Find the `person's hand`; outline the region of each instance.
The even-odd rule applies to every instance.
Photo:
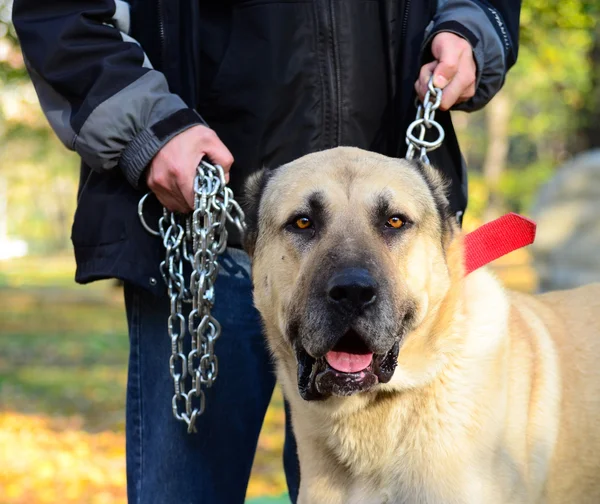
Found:
[[[422,101],[426,93],[429,81],[433,73],[433,85],[444,90],[440,110],[448,110],[454,105],[468,100],[475,95],[476,73],[476,65],[473,55],[473,50],[469,42],[461,37],[449,32],[440,32],[432,39],[431,51],[435,60],[425,65],[421,69],[419,77],[415,84],[415,90]]]
[[[164,145],[151,162],[147,176],[147,185],[156,196],[162,205],[169,210],[184,213],[190,212],[194,206],[194,192],[193,187],[197,166],[205,155],[212,163],[221,165],[225,173],[226,182],[229,180],[229,171],[234,160],[232,155],[212,129],[202,125],[198,125],[190,128],[177,135]]]

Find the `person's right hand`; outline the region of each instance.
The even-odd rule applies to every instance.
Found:
[[[194,207],[194,182],[197,166],[205,155],[211,163],[222,165],[227,182],[229,178],[229,172],[234,160],[232,154],[221,141],[213,130],[203,125],[198,125],[190,128],[177,135],[164,145],[151,162],[147,176],[147,185],[156,196],[162,205],[169,210],[184,213],[190,212]]]

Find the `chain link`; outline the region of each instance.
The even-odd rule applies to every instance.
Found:
[[[430,163],[427,153],[436,149],[441,145],[445,137],[445,133],[442,125],[435,120],[435,114],[441,103],[442,97],[442,89],[433,86],[433,77],[431,77],[428,83],[428,89],[424,98],[423,103],[418,104],[416,119],[408,126],[406,134],[406,143],[408,147],[406,155],[406,159],[414,159],[417,153],[420,161],[429,165]],[[436,135],[433,140],[426,140],[425,138],[427,131],[433,131]]]
[[[188,425],[188,433],[196,432],[196,420],[205,410],[205,389],[213,385],[218,375],[218,361],[215,351],[215,344],[221,333],[221,326],[211,313],[215,300],[214,284],[219,271],[218,258],[225,250],[227,245],[226,222],[234,223],[242,233],[244,228],[244,213],[234,198],[232,190],[226,186],[224,173],[221,167],[202,161],[198,167],[194,182],[195,204],[193,213],[185,217],[163,209],[163,216],[159,220],[157,232],[148,226],[143,215],[144,204],[150,192],[139,201],[138,212],[143,227],[150,233],[161,237],[165,251],[165,258],[160,265],[160,271],[167,288],[170,305],[170,314],[167,321],[167,329],[171,344],[169,367],[174,387],[172,402],[173,416]],[[185,283],[184,268],[185,263],[192,267],[189,282]],[[188,339],[191,350],[186,355],[184,342]],[[185,315],[183,309],[184,304],[191,305],[191,310]]]

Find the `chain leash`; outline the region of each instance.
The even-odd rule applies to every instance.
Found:
[[[144,203],[151,193],[144,195],[138,205],[138,215],[143,226],[149,233],[161,237],[165,251],[165,258],[160,265],[160,271],[167,288],[170,305],[170,314],[167,321],[167,329],[171,344],[169,367],[174,387],[172,399],[172,410],[175,418],[186,423],[188,433],[197,432],[196,420],[205,410],[205,389],[212,386],[218,375],[218,361],[215,351],[215,344],[221,333],[221,326],[211,313],[215,300],[214,284],[219,270],[218,257],[226,250],[227,238],[226,222],[232,222],[242,233],[244,229],[244,213],[234,198],[232,190],[226,186],[223,168],[201,160],[194,182],[195,203],[193,214],[186,216],[163,210],[163,215],[159,220],[157,231],[148,226],[143,215]],[[186,284],[184,266],[187,262],[192,271]],[[186,354],[183,347],[187,337],[191,350]],[[191,305],[191,309],[184,314],[183,304]]]
[[[416,119],[408,126],[406,134],[406,143],[408,147],[406,155],[406,159],[410,160],[414,159],[417,154],[420,161],[430,166],[430,162],[427,153],[436,149],[441,146],[445,137],[445,132],[441,124],[435,120],[435,114],[441,103],[442,97],[442,89],[433,86],[433,75],[428,82],[428,89],[424,98],[423,103],[418,104]],[[425,140],[427,131],[433,131],[437,134],[434,140]]]

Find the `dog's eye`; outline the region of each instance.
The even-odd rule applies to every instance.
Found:
[[[400,229],[404,224],[404,220],[398,216],[393,216],[388,219],[386,223],[386,227],[396,229]]]
[[[315,232],[315,225],[312,219],[305,215],[298,215],[290,218],[288,222],[285,226],[285,230],[294,234],[301,235],[306,238],[314,236]]]
[[[300,230],[304,230],[308,229],[312,227],[312,222],[308,217],[304,216],[299,218],[293,223],[293,227]]]

